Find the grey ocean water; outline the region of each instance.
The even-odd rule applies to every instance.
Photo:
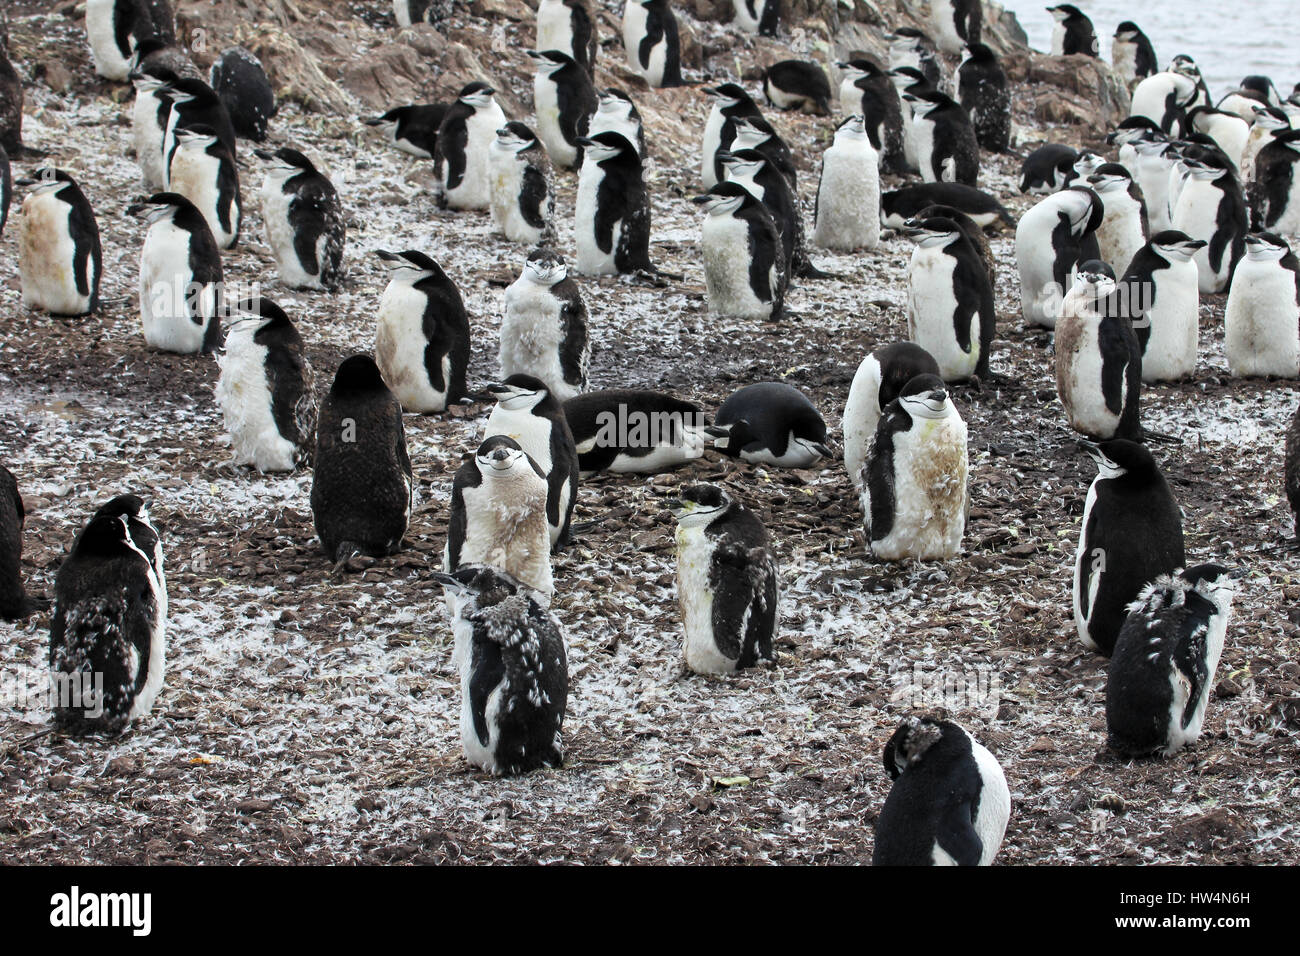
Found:
[[[1300,0],[1082,0],[1073,3],[1093,20],[1103,56],[1109,63],[1111,38],[1118,23],[1132,19],[1150,38],[1161,66],[1182,52],[1194,57],[1215,99],[1237,86],[1243,76],[1260,73],[1270,76],[1284,98],[1300,80]],[[1056,0],[1000,0],[1003,6],[1016,14],[1033,48],[1048,52],[1054,23],[1046,8]]]

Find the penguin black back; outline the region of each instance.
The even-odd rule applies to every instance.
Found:
[[[210,69],[210,85],[217,94],[230,117],[234,131],[240,137],[259,142],[266,140],[270,120],[277,113],[274,92],[259,59],[243,47],[233,47],[224,51]]]
[[[36,608],[28,598],[21,577],[22,536],[25,522],[25,510],[15,477],[6,467],[0,464],[0,618],[7,620],[21,619],[29,615]]]

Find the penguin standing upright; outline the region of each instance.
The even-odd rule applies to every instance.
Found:
[[[221,372],[214,392],[233,444],[235,466],[251,466],[262,473],[292,471],[309,460],[316,434],[316,412],[313,370],[305,355],[303,339],[285,312],[268,298],[260,297],[239,303],[239,316],[226,335],[224,351],[218,358]]]
[[[23,584],[21,572],[22,536],[26,517],[23,501],[14,475],[4,466],[0,464],[0,620],[17,620],[25,618],[38,609],[38,602],[29,599]]]
[[[391,270],[391,277],[379,304],[374,356],[384,380],[405,412],[439,413],[466,396],[466,374],[470,353],[470,326],[462,298],[456,286],[435,261],[417,249],[397,253],[380,250],[378,254]]]
[[[899,98],[902,124],[902,149],[905,166],[904,174],[908,172],[921,172],[918,155],[916,131],[914,125],[915,112],[909,95],[915,96],[934,91],[934,87],[925,78],[920,71],[912,67],[895,67],[888,72]]]
[[[587,308],[577,284],[570,278],[563,256],[551,250],[539,248],[529,255],[519,277],[505,292],[505,315],[501,323],[499,356],[502,379],[515,374],[530,375],[542,381],[559,402],[565,402],[586,389],[590,348]]]
[[[1129,607],[1146,584],[1185,565],[1181,514],[1170,489],[1146,446],[1118,438],[1099,444],[1081,443],[1099,468],[1085,500],[1073,585],[1073,610],[1078,633],[1083,642],[1105,656],[1111,655]]]
[[[1162,131],[1173,137],[1182,136],[1187,109],[1191,108],[1199,97],[1199,89],[1195,80],[1187,75],[1170,70],[1156,73],[1141,80],[1134,89],[1131,97],[1130,116],[1144,116],[1157,123]]]
[[[432,159],[436,148],[438,130],[449,108],[447,103],[417,104],[393,108],[378,116],[364,119],[365,125],[377,129],[385,135],[391,144],[401,151],[418,158]]]
[[[775,38],[779,24],[781,0],[733,0],[734,14],[733,22],[744,32]]]
[[[1171,229],[1172,213],[1169,201],[1169,191],[1172,172],[1179,161],[1174,144],[1166,139],[1152,139],[1134,142],[1136,173],[1135,178],[1142,192],[1147,211],[1149,231],[1153,234]]]
[[[1108,673],[1106,689],[1106,712],[1109,747],[1124,756],[1170,755],[1199,739],[1208,701],[1223,648],[1234,590],[1226,568],[1204,563],[1175,574],[1160,576],[1139,593],[1117,638]]]
[[[1103,204],[1103,218],[1095,233],[1101,259],[1111,265],[1115,272],[1122,275],[1128,268],[1133,257],[1146,242],[1149,228],[1146,207],[1141,191],[1125,167],[1115,163],[1107,163],[1086,180]]]
[[[1290,132],[1292,128],[1289,117],[1282,110],[1256,104],[1254,121],[1252,125],[1238,165],[1243,180],[1248,183],[1254,182],[1258,157],[1265,147],[1273,142],[1278,135]]]
[[[163,166],[163,140],[171,109],[169,78],[174,81],[175,74],[161,76],[138,72],[132,74],[135,96],[132,111],[132,136],[136,159],[140,166],[142,178],[147,189],[157,191],[163,188],[166,176]]]
[[[852,381],[842,420],[845,467],[855,486],[860,490],[863,480],[862,469],[882,413],[910,381],[920,375],[941,376],[938,364],[924,348],[911,342],[900,342],[875,349],[861,362]]]
[[[555,50],[570,56],[589,76],[594,76],[598,49],[598,32],[592,11],[586,0],[541,0],[536,11],[536,41],[534,49],[542,51]]]
[[[151,348],[178,353],[212,352],[221,345],[221,315],[223,311],[223,269],[218,244],[201,212],[186,198],[176,193],[160,193],[128,208],[128,214],[141,216],[149,223],[141,253],[139,287],[141,324],[146,344]]]
[[[705,274],[707,302],[710,311],[718,315],[772,320],[781,317],[788,276],[781,234],[767,207],[739,183],[723,181],[693,201],[705,208],[706,216],[702,227],[701,250]]]
[[[127,79],[131,68],[131,58],[139,41],[156,36],[170,43],[175,41],[174,22],[167,0],[87,0],[85,12],[87,34],[97,75],[120,83]]]
[[[589,74],[572,58],[556,50],[538,51],[529,50],[528,54],[538,62],[534,81],[534,100],[537,119],[537,132],[553,162],[564,168],[574,168],[582,163],[582,149],[580,140],[588,134],[590,119],[598,106],[598,99]]]
[[[148,714],[163,683],[167,600],[162,568],[160,539],[138,497],[123,494],[99,509],[74,541],[71,551],[58,570],[50,632],[49,666],[51,670],[55,728],[63,733],[120,736],[134,720]]]
[[[1240,166],[1250,132],[1250,124],[1234,114],[1202,106],[1196,106],[1187,113],[1187,133],[1200,133],[1209,137],[1240,173]]]
[[[1274,376],[1291,379],[1300,376],[1300,264],[1285,239],[1270,233],[1255,233],[1245,238],[1246,254],[1237,265],[1228,297],[1224,317],[1224,350],[1230,374],[1237,377]]]
[[[909,27],[903,27],[882,38],[890,44],[888,55],[890,70],[911,69],[917,71],[920,77],[935,89],[945,93],[950,91],[950,79],[936,47],[930,37],[920,30]]]
[[[586,150],[579,177],[575,207],[576,268],[579,273],[586,275],[623,274],[637,272],[657,272],[649,257],[651,208],[643,177],[643,166],[635,145],[618,132],[604,132],[581,141]]]
[[[983,258],[958,225],[950,219],[909,220],[909,230],[916,244],[909,264],[907,309],[909,338],[933,356],[945,381],[960,381],[974,377],[987,378],[996,319],[992,290]]]
[[[990,290],[995,289],[997,280],[997,265],[993,255],[989,241],[982,228],[969,216],[954,207],[936,204],[923,209],[913,218],[918,221],[934,218],[948,219],[957,225],[974,247],[986,269]]]
[[[825,73],[819,65],[813,62],[800,60],[785,60],[773,64],[763,70],[761,84],[767,101],[781,110],[793,110],[825,115],[830,115],[831,88]]]
[[[290,287],[333,291],[338,287],[341,277],[346,228],[341,201],[330,179],[318,170],[309,158],[297,150],[285,147],[273,151],[255,150],[258,157],[272,162],[262,186],[262,212],[268,243],[276,259],[281,283]]]
[[[1006,75],[991,48],[981,43],[971,43],[957,70],[957,96],[961,106],[968,114],[979,147],[992,152],[1005,153],[1009,149],[1011,126],[1010,97]]]
[[[873,250],[879,243],[880,223],[879,155],[869,139],[862,114],[848,116],[838,127],[831,145],[823,154],[814,215],[813,243],[822,248],[849,251],[858,249]]]
[[[1287,235],[1300,235],[1300,176],[1296,175],[1300,160],[1300,130],[1290,130],[1278,133],[1256,156],[1254,180],[1251,185],[1250,194],[1256,228]]]
[[[413,499],[413,477],[404,434],[401,405],[385,384],[378,367],[368,355],[352,355],[340,365],[318,415],[310,499],[315,529],[328,556],[341,571],[357,554],[380,557],[397,552],[409,523]]]
[[[724,156],[724,163],[727,179],[743,186],[769,209],[781,235],[788,277],[827,278],[828,274],[816,268],[809,256],[800,204],[788,181],[768,159],[756,150],[741,149]]]
[[[1113,36],[1111,52],[1113,68],[1127,88],[1132,89],[1136,82],[1154,74],[1159,70],[1158,63],[1152,44],[1142,30],[1133,21],[1124,21],[1119,24]]]
[[[24,94],[22,81],[10,60],[8,54],[8,40],[6,28],[0,24],[0,147],[16,157],[23,151],[22,132]]]
[[[588,136],[594,136],[602,132],[611,131],[618,132],[637,146],[638,152],[644,164],[648,155],[646,147],[642,118],[630,96],[618,88],[610,87],[598,93],[598,104],[595,113],[591,116],[588,131]]]
[[[824,420],[814,404],[798,389],[782,382],[761,382],[742,387],[725,400],[714,417],[714,424],[704,429],[713,439],[713,449],[725,455],[755,464],[791,468],[809,468],[832,455],[826,444],[827,430]]]
[[[762,117],[761,111],[746,91],[737,84],[727,83],[714,88],[703,89],[712,101],[703,136],[701,173],[703,185],[707,191],[723,179],[722,165],[717,156],[719,152],[729,150],[735,138],[734,120],[747,117]]]
[[[1199,340],[1199,301],[1198,274],[1192,257],[1205,245],[1205,240],[1195,240],[1181,232],[1166,230],[1153,235],[1150,241],[1137,252],[1120,282],[1121,301],[1128,311],[1142,354],[1141,374],[1144,383],[1176,380],[1190,376],[1195,370]]]
[[[443,208],[462,209],[489,209],[491,198],[489,175],[489,149],[498,129],[506,123],[503,111],[494,98],[494,90],[484,82],[472,82],[462,88],[455,102],[448,107],[438,131],[434,151],[434,167],[438,205]]]
[[[1075,282],[1065,297],[1055,328],[1055,370],[1058,394],[1070,426],[1085,436],[1100,440],[1119,438],[1140,442],[1141,349],[1130,319],[1113,296],[1117,286],[1113,272],[1105,263],[1092,260],[1081,265]]]
[[[1076,177],[1074,166],[1079,157],[1079,151],[1063,144],[1048,143],[1033,150],[1022,163],[1019,192],[1037,195],[1049,195],[1060,191],[1070,184]]]
[[[540,380],[528,375],[516,374],[488,388],[498,401],[488,418],[483,433],[485,439],[499,434],[512,438],[536,463],[548,480],[547,521],[552,550],[558,550],[571,540],[571,522],[578,491],[579,467],[575,444],[561,405]]]
[[[939,49],[949,55],[959,55],[967,45],[980,43],[982,28],[982,0],[930,0],[930,31]]]
[[[224,104],[216,92],[201,79],[182,77],[169,82],[169,96],[171,108],[167,115],[167,125],[164,131],[162,150],[162,166],[164,173],[164,186],[171,191],[177,191],[170,181],[172,157],[179,147],[178,136],[180,131],[188,129],[215,135],[226,148],[233,161],[237,156],[237,145],[233,122]]]
[[[1099,56],[1099,43],[1091,20],[1075,6],[1071,4],[1060,4],[1048,9],[1055,21],[1050,52],[1054,56],[1082,54],[1094,57]]]
[[[684,488],[667,506],[679,522],[677,532],[678,595],[685,635],[683,654],[686,666],[695,673],[720,674],[754,666],[761,660],[775,660],[773,641],[779,625],[779,571],[769,534],[758,517],[715,485],[694,485]]]
[[[622,28],[624,47],[632,71],[642,76],[651,88],[682,86],[680,46],[676,19],[668,0],[625,0]]]
[[[759,153],[778,171],[784,176],[789,184],[792,197],[798,193],[797,170],[791,149],[766,120],[760,117],[743,117],[733,120],[734,136],[730,151],[736,153],[746,150],[753,150]]]
[[[262,143],[267,137],[269,122],[277,113],[274,92],[260,60],[249,51],[241,47],[233,47],[224,51],[211,67],[209,78],[210,85],[220,98],[230,116],[237,136]]]
[[[221,249],[232,249],[238,244],[242,220],[242,197],[236,162],[233,154],[210,127],[194,126],[175,130],[176,147],[170,156],[167,179],[170,192],[179,194],[190,200],[204,217]]]
[[[534,245],[545,244],[554,239],[554,187],[551,161],[545,147],[533,132],[523,123],[514,120],[498,130],[489,152],[491,184],[491,212],[494,223],[507,240]]]
[[[886,561],[947,559],[959,553],[969,513],[967,428],[956,409],[941,378],[924,373],[911,380],[883,411],[860,475],[859,494],[869,546],[876,557]]]
[[[573,397],[564,403],[564,412],[574,438],[583,479],[601,470],[616,473],[651,473],[679,467],[703,456],[707,438],[707,420],[698,405],[666,393],[642,389],[604,389]]]
[[[879,155],[883,171],[904,176],[908,169],[903,142],[903,112],[898,91],[889,75],[870,59],[856,59],[838,66],[845,72],[840,91],[841,112],[846,115],[861,114],[872,145]]]
[[[887,743],[883,755],[884,766],[893,783],[876,824],[872,866],[990,866],[1001,844],[1011,812],[1011,798],[1003,771],[991,753],[954,722],[926,717],[910,717],[903,721]]]
[[[918,162],[924,182],[957,182],[974,187],[978,181],[980,162],[979,148],[974,129],[966,112],[956,101],[941,93],[933,92],[922,96],[906,95],[914,110],[912,124],[915,135]]]
[[[1054,328],[1062,299],[1072,281],[1071,275],[1080,262],[1100,258],[1095,233],[1103,218],[1103,206],[1096,193],[1085,187],[1069,187],[1043,199],[1022,216],[1017,227],[1015,247],[1021,287],[1022,310],[1026,324]]]
[[[1220,156],[1207,151],[1197,159],[1184,158],[1183,163],[1191,174],[1180,193],[1172,214],[1172,228],[1185,233],[1193,238],[1207,240],[1207,246],[1197,251],[1195,259],[1199,275],[1199,285],[1201,293],[1216,293],[1224,290],[1243,251],[1248,225],[1248,216],[1241,184],[1231,164]]]
[[[563,762],[562,726],[567,704],[568,677],[565,641],[558,622],[516,578],[498,569],[482,565],[467,565],[451,575],[433,575],[451,596],[453,632],[464,637],[465,653],[459,665],[462,700],[460,724],[462,746],[467,761],[487,772],[501,776],[521,774],[545,766],[559,768]]]
[[[21,206],[18,260],[23,307],[49,312],[56,315],[80,315],[94,312],[98,308],[102,260],[100,234],[93,210],[75,180],[66,171],[46,167],[35,172],[34,179],[17,181],[18,185],[31,187]]]

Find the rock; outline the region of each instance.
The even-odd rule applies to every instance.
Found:
[[[262,24],[254,26],[241,25],[237,28],[236,41],[255,55],[260,60],[277,95],[277,99],[298,102],[305,110],[334,114],[351,115],[353,107],[348,97],[338,85],[323,73],[315,58],[307,53],[293,36],[276,26]]]
[[[1010,82],[1024,89],[1033,102],[1029,112],[1041,122],[1088,126],[1101,134],[1128,117],[1130,102],[1128,91],[1109,65],[1097,58],[1081,55],[1058,57],[1030,52],[1005,56],[1002,62]]]
[[[487,19],[495,19],[502,18],[517,22],[531,22],[535,16],[534,12],[521,0],[471,0],[469,6],[470,14]]]
[[[43,80],[50,90],[59,94],[65,94],[71,89],[73,78],[70,70],[61,61],[48,61],[37,64],[33,72],[34,78]]]

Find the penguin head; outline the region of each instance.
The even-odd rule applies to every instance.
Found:
[[[181,77],[171,84],[173,103],[177,105],[193,104],[197,108],[213,108],[221,106],[221,100],[212,88],[201,79],[189,77]]]
[[[729,216],[753,201],[753,196],[739,183],[729,180],[717,184],[705,194],[694,198],[692,202],[703,207],[710,216]]]
[[[424,253],[417,250],[407,250],[400,253],[377,249],[376,253],[391,271],[392,280],[414,284],[431,278],[440,282],[449,281],[446,275],[437,262]]]
[[[712,88],[705,87],[704,92],[712,98],[716,107],[724,109],[742,104],[754,105],[752,99],[742,87],[734,83],[725,83]]]
[[[970,62],[985,65],[996,65],[998,61],[995,53],[989,46],[983,43],[975,42],[966,45],[958,68]]]
[[[539,51],[535,50],[527,50],[527,55],[536,61],[538,74],[550,76],[569,66],[576,66],[576,62],[569,56],[558,50]]]
[[[532,282],[545,288],[550,288],[568,278],[568,269],[562,255],[554,250],[543,247],[539,247],[530,254],[524,264],[522,275]]]
[[[254,149],[254,153],[257,157],[274,163],[270,173],[286,177],[300,173],[316,173],[317,169],[310,159],[300,151],[285,146],[274,150],[260,149]]]
[[[1144,35],[1139,27],[1133,21],[1124,21],[1118,25],[1114,34],[1114,39],[1124,42],[1134,42]]]
[[[15,185],[30,187],[29,195],[36,196],[42,196],[54,193],[69,185],[75,185],[75,180],[66,171],[52,167],[43,167],[34,171],[30,177],[15,180]]]
[[[512,121],[497,130],[493,148],[509,153],[518,153],[535,147],[538,143],[537,137],[524,123],[517,121]]]
[[[623,91],[615,87],[610,87],[601,91],[598,95],[598,112],[608,117],[616,117],[622,119],[635,117],[639,119],[639,114],[631,98]]]
[[[504,382],[489,385],[487,391],[495,397],[497,402],[502,408],[512,411],[533,410],[551,395],[545,384],[535,377],[523,374],[510,375]]]
[[[127,214],[144,220],[150,225],[162,221],[170,221],[179,210],[193,210],[197,215],[198,211],[189,198],[177,193],[161,192],[153,195],[143,202],[130,205],[126,210]]]
[[[950,206],[935,204],[918,211],[912,220],[919,222],[933,218],[938,218],[950,220],[965,232],[972,230],[978,230],[978,225],[965,213]]]
[[[623,157],[635,158],[639,163],[639,154],[635,146],[621,133],[612,130],[599,133],[591,137],[581,137],[576,141],[586,149],[586,157],[599,164]]]
[[[132,541],[129,531],[128,520],[125,516],[96,513],[77,537],[71,552],[78,557],[92,557],[106,559],[123,557],[132,554],[140,555],[148,559]]]
[[[1113,314],[1113,310],[1101,308],[1101,304],[1116,292],[1117,284],[1113,268],[1103,261],[1093,259],[1080,264],[1075,272],[1071,287],[1062,306],[1062,314],[1099,318]]]
[[[766,158],[760,153],[752,149],[740,149],[731,151],[719,150],[716,155],[717,160],[722,164],[729,180],[746,181],[752,181],[763,169],[767,162]]]
[[[895,400],[913,419],[937,420],[947,417],[956,411],[952,404],[947,387],[940,377],[932,374],[922,374],[914,377],[907,382]]]
[[[170,86],[178,77],[169,70],[157,69],[147,72],[135,69],[129,74],[128,78],[132,83],[137,95],[152,95],[164,90],[170,91]]]
[[[1247,257],[1255,261],[1276,261],[1280,260],[1291,252],[1290,248],[1286,240],[1275,234],[1264,232],[1257,232],[1247,236],[1245,240]]]
[[[1261,95],[1267,103],[1276,103],[1280,101],[1280,97],[1271,79],[1264,75],[1250,75],[1243,78],[1238,86],[1241,91],[1252,91]]]
[[[141,522],[152,527],[147,508],[143,499],[136,495],[127,493],[116,496],[100,507],[95,513],[95,517],[127,517]]]
[[[1281,130],[1274,132],[1272,142],[1283,146],[1295,152],[1300,152],[1300,130],[1292,129],[1283,131]]]
[[[683,528],[701,527],[711,523],[726,512],[732,503],[732,499],[724,489],[716,485],[698,484],[683,488],[675,499],[671,499],[665,504]]]
[[[889,76],[895,87],[900,93],[909,92],[916,94],[933,89],[928,81],[920,70],[910,66],[894,67],[889,72]]]
[[[365,395],[389,391],[373,358],[366,354],[355,354],[344,360],[339,366],[330,391],[330,397]]]
[[[224,152],[224,146],[220,146],[220,140],[215,130],[210,126],[200,124],[189,127],[175,129],[175,135],[178,148],[188,151],[199,152],[216,152],[219,148]]]
[[[1155,460],[1145,445],[1124,439],[1112,439],[1098,443],[1082,440],[1078,443],[1098,466],[1098,480],[1112,480],[1131,476],[1137,478],[1151,477],[1158,473]]]
[[[1290,120],[1285,112],[1277,108],[1261,103],[1254,103],[1250,106],[1255,116],[1254,125],[1265,130],[1285,130],[1290,128]]]
[[[835,141],[844,140],[860,140],[868,138],[866,129],[864,116],[860,113],[848,115],[837,127],[834,137]]]
[[[902,27],[897,29],[891,34],[887,34],[882,37],[890,46],[891,53],[906,54],[919,52],[934,45],[929,37],[918,29],[909,27]]]
[[[1089,186],[1100,195],[1106,195],[1110,193],[1127,192],[1132,183],[1131,175],[1125,167],[1116,163],[1104,163],[1091,175],[1087,179]]]
[[[1150,240],[1151,245],[1159,255],[1171,262],[1188,262],[1193,258],[1197,250],[1207,245],[1207,241],[1193,239],[1185,233],[1177,230],[1164,230],[1153,235]]]
[[[1077,156],[1072,164],[1072,168],[1076,178],[1086,179],[1096,173],[1106,163],[1103,158],[1090,151],[1084,151]]]
[[[458,102],[462,103],[474,110],[485,109],[493,103],[494,89],[485,83],[476,81],[468,84],[462,88],[457,97]]]
[[[1167,141],[1168,137],[1155,121],[1145,116],[1131,116],[1122,121],[1115,130],[1108,134],[1106,138],[1107,143],[1118,145],[1133,144],[1143,141]]]
[[[1071,186],[1045,201],[1056,201],[1068,220],[1072,233],[1077,236],[1082,236],[1097,229],[1102,223],[1104,216],[1104,206],[1097,194],[1091,188],[1080,186]]]
[[[476,611],[494,607],[517,595],[530,595],[531,589],[506,571],[484,564],[463,564],[452,573],[435,572],[431,576],[433,580],[442,585],[450,600],[453,615],[472,618]]]
[[[956,725],[929,717],[913,717],[907,718],[901,723],[885,746],[882,756],[884,767],[892,780],[896,780],[902,773],[922,760],[927,752],[940,740],[949,727],[955,729]]]
[[[152,523],[143,499],[136,495],[128,493],[116,496],[100,507],[93,516],[92,522],[106,520],[119,522],[126,533],[126,541],[130,550],[139,554],[153,566],[154,561],[153,556],[141,549],[147,548],[150,552],[154,551],[158,543],[159,535]]]
[[[252,339],[259,344],[267,344],[273,341],[301,342],[300,336],[286,313],[273,301],[263,296],[257,296],[240,300],[233,308],[233,320],[224,327],[228,337],[233,334],[251,334]]]
[[[735,135],[732,145],[732,151],[735,152],[746,149],[754,149],[771,139],[775,137],[775,131],[762,117],[750,116],[737,119],[733,121]]]
[[[1197,82],[1201,81],[1201,73],[1193,58],[1189,55],[1181,54],[1174,57],[1168,68],[1168,72],[1175,73],[1192,79]]]
[[[480,474],[487,478],[497,478],[520,475],[527,472],[538,473],[536,466],[515,440],[503,435],[494,435],[486,439],[475,452],[475,461]]]
[[[1223,566],[1212,563],[1205,563],[1187,568],[1178,576],[1186,586],[1211,602],[1219,613],[1228,613],[1235,595],[1238,575]]]
[[[961,234],[961,229],[954,220],[938,217],[929,218],[910,218],[904,222],[904,231],[920,248],[943,248],[957,240]]]
[[[400,107],[389,110],[380,116],[367,118],[363,120],[364,125],[379,129],[391,136],[395,132],[400,120],[410,111],[411,107]]]
[[[835,66],[841,71],[842,79],[850,83],[854,83],[866,77],[880,74],[882,71],[870,61],[865,59],[856,59],[848,61],[838,61]],[[871,73],[872,67],[877,72]]]
[[[1189,175],[1199,181],[1212,182],[1226,176],[1236,177],[1231,164],[1218,150],[1195,149],[1184,149],[1181,162]]]

